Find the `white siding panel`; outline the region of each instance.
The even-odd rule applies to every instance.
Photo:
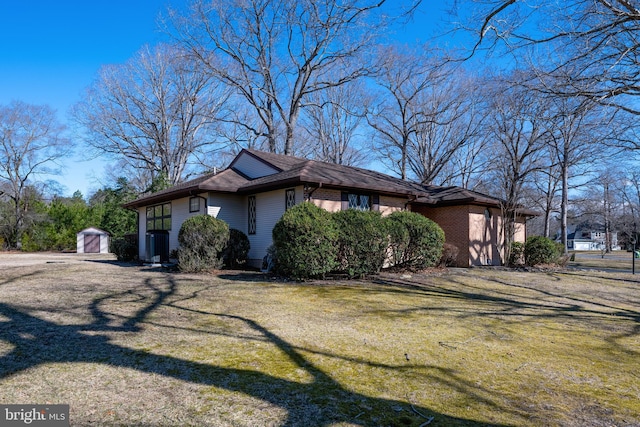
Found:
[[[251,247],[249,254],[249,260],[260,261],[267,254],[267,249],[272,243],[272,232],[273,228],[285,211],[285,200],[286,194],[284,189],[256,194],[256,209],[257,219],[256,234],[248,236],[250,241]]]
[[[144,260],[146,255],[146,207],[142,207],[138,209],[138,218],[139,226],[138,243],[139,251],[138,256],[140,260]]]
[[[77,248],[76,252],[79,254],[84,253],[84,233],[77,233]]]
[[[105,233],[100,235],[100,253],[109,253],[109,235]]]
[[[278,170],[259,160],[247,153],[242,153],[235,161],[232,167],[252,179],[269,175],[279,172]]]
[[[247,226],[246,197],[232,194],[210,193],[208,199],[208,205],[216,213],[215,217],[224,221],[232,228],[238,229],[246,234],[247,232]]]
[[[171,229],[169,232],[169,251],[171,251],[178,248],[178,235],[183,222],[191,216],[200,215],[204,212],[202,205],[201,207],[201,211],[190,213],[189,210],[189,197],[187,197],[171,201]]]

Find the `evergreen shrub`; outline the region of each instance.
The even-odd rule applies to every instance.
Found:
[[[211,270],[220,268],[223,264],[221,254],[228,242],[230,233],[228,225],[223,221],[208,215],[198,215],[189,218],[183,223],[179,231],[178,238],[179,245],[178,256],[178,265],[181,270],[185,272],[197,272]]]
[[[520,266],[524,265],[525,261],[524,254],[525,244],[522,242],[511,242],[511,249],[508,261],[508,265],[513,267]]]
[[[551,239],[541,236],[532,236],[527,239],[524,248],[524,257],[526,265],[531,266],[535,266],[541,264],[548,264],[556,262],[559,255],[556,243]]]
[[[110,250],[116,257],[118,261],[128,262],[136,259],[138,251],[138,247],[135,244],[123,237],[118,238],[111,239]]]
[[[336,246],[338,235],[332,216],[329,212],[309,202],[304,202],[287,210],[273,228],[273,243],[275,250],[275,270],[278,274],[298,280],[321,277],[337,268],[336,253]]]
[[[376,274],[382,269],[386,256],[388,244],[388,239],[384,221],[380,213],[375,211],[363,211],[350,209],[336,212],[332,216],[338,230],[337,251],[338,272],[346,273],[349,277],[362,277],[368,274]]]
[[[390,241],[391,262],[393,266],[404,269],[415,270],[436,266],[441,258],[445,237],[443,230],[433,221],[420,214],[413,212],[400,211],[393,213],[386,218]]]
[[[230,268],[237,268],[245,264],[247,261],[250,248],[250,242],[246,234],[239,230],[234,228],[229,230],[229,239],[223,253],[223,262],[225,267]]]

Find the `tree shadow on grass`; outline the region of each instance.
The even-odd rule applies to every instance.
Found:
[[[0,340],[10,343],[13,348],[0,358],[0,380],[46,363],[93,363],[132,369],[199,384],[208,385],[234,392],[239,392],[270,403],[285,410],[287,414],[282,426],[326,426],[342,422],[354,425],[407,426],[423,425],[429,417],[433,417],[432,426],[487,425],[475,421],[451,417],[420,406],[413,406],[409,402],[368,396],[346,388],[302,355],[308,350],[296,347],[252,319],[223,313],[212,313],[186,308],[169,301],[179,286],[171,275],[164,275],[166,284],[153,286],[150,281],[144,283],[145,292],[117,292],[94,299],[89,308],[93,319],[90,323],[79,325],[61,325],[30,314],[32,308],[0,303]],[[106,333],[137,333],[151,313],[162,306],[241,323],[261,339],[275,345],[297,368],[305,371],[313,380],[302,383],[251,370],[230,368],[128,348],[113,342]],[[451,372],[437,367],[431,367],[435,373],[432,379],[445,383],[472,398],[482,399],[481,394],[473,391],[478,388]],[[113,321],[115,314],[104,311],[105,302],[110,298],[117,298],[123,295],[131,296],[140,308],[128,317],[119,317],[116,325]],[[485,404],[496,406],[485,398]],[[394,370],[402,367],[385,366]],[[328,357],[339,357],[330,353]],[[196,294],[186,297],[195,298]]]
[[[490,289],[469,283],[456,276],[445,277],[445,283],[426,283],[420,280],[393,278],[379,278],[375,283],[387,287],[389,292],[412,292],[419,296],[437,298],[431,301],[433,305],[418,306],[405,309],[382,309],[385,313],[401,316],[420,311],[441,311],[450,315],[454,312],[447,303],[435,302],[441,299],[452,302],[456,300],[474,302],[477,307],[470,311],[465,310],[455,314],[461,318],[470,317],[495,317],[521,319],[556,319],[562,321],[574,321],[589,325],[600,326],[603,322],[624,321],[627,330],[618,334],[612,333],[605,338],[611,349],[632,355],[640,356],[639,352],[621,342],[640,335],[640,310],[634,309],[632,301],[609,299],[601,294],[593,295],[563,292],[561,288],[542,289],[532,284],[515,283],[495,277],[485,277],[481,279],[498,285]],[[632,295],[637,286],[626,291]],[[585,279],[598,280],[589,276]],[[560,277],[552,277],[554,281]]]

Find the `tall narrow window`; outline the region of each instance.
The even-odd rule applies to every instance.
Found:
[[[248,234],[252,235],[256,233],[256,224],[257,220],[256,213],[256,196],[249,196],[248,199]]]
[[[292,207],[296,205],[295,196],[295,189],[288,189],[287,191],[286,189],[285,204],[285,209],[287,210]]]

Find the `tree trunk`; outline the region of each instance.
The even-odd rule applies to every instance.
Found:
[[[566,161],[562,163],[562,191],[561,214],[561,239],[564,249],[564,255],[568,254],[568,241],[567,237],[568,231],[567,217],[568,205],[568,165]]]

